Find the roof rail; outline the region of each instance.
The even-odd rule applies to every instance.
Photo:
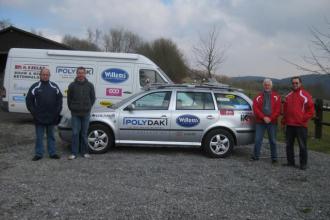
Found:
[[[77,51],[57,50],[47,50],[47,55],[52,56],[66,56],[85,57],[89,57],[106,58],[123,59],[136,60],[140,57],[139,56],[138,54],[124,53],[119,53],[105,52],[85,51]]]
[[[201,88],[208,89],[215,89],[233,91],[237,91],[241,92],[244,90],[237,88],[235,88],[225,84],[220,85],[206,84],[194,85],[196,84],[159,84],[155,83],[157,84],[148,84],[150,85],[144,88],[147,90],[153,89],[157,89],[176,88],[198,88],[203,89]]]

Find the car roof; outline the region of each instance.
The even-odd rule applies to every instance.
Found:
[[[235,92],[241,93],[245,92],[241,89],[232,87],[228,85],[224,84],[215,85],[213,84],[160,84],[150,84],[149,86],[144,89],[147,90],[151,90],[170,89],[176,89],[193,90],[212,91],[231,92]]]

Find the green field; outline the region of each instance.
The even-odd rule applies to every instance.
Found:
[[[330,154],[330,126],[322,126],[322,138],[320,139],[316,139],[314,138],[315,134],[315,128],[314,121],[311,120],[308,125],[308,149],[325,153]],[[284,133],[279,126],[278,130],[278,134],[277,137],[278,141],[283,142],[285,141]],[[323,118],[324,122],[326,122],[330,123],[330,112],[324,112],[323,114]],[[296,146],[297,144],[297,140],[296,142]]]

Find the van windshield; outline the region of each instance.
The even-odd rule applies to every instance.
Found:
[[[168,84],[175,84],[173,82],[166,74],[162,69],[158,68],[156,69],[161,73],[164,78],[166,78],[166,79],[168,82]]]

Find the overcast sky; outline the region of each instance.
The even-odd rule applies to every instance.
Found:
[[[308,49],[311,45],[312,39],[309,28],[314,27],[324,32],[330,33],[325,19],[330,20],[330,0],[92,0],[0,0],[0,19],[8,19],[17,27],[28,31],[32,29],[42,32],[44,36],[60,42],[65,33],[81,38],[86,36],[86,28],[98,28],[102,30],[109,30],[109,28],[122,28],[132,31],[146,40],[151,40],[162,37],[171,39],[178,45],[190,65],[194,66],[194,57],[191,48],[198,43],[199,35],[205,36],[215,24],[219,29],[221,42],[219,48],[225,45],[228,46],[226,62],[216,72],[229,76],[243,76],[250,75],[267,76],[277,78],[282,78],[303,73],[281,59],[283,58],[299,64],[304,64],[301,57],[308,54]]]

